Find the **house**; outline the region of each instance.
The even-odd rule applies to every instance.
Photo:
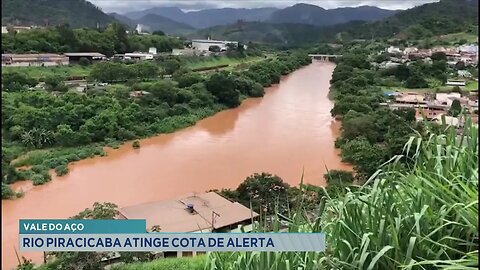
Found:
[[[138,97],[139,97],[150,94],[150,92],[144,91],[133,91],[129,93],[129,96],[133,98]]]
[[[153,47],[150,47],[148,53],[154,55],[158,54],[157,53],[157,48]]]
[[[155,55],[148,53],[132,52],[134,53],[125,53],[124,55],[124,59],[139,60],[139,61],[146,60],[153,60]]]
[[[458,49],[459,52],[472,53],[478,53],[478,45],[470,44],[466,44],[459,46]]]
[[[407,47],[403,52],[404,55],[408,55],[413,53],[417,53],[418,52],[418,48],[414,47]]]
[[[4,34],[8,33],[8,30],[6,26],[2,26],[2,34]]]
[[[465,70],[458,70],[457,73],[459,77],[470,78],[472,77],[472,75],[469,71]]]
[[[403,51],[399,48],[397,47],[391,46],[387,48],[386,51],[391,54],[401,54],[402,52]]]
[[[14,66],[18,67],[25,66],[47,66],[68,65],[69,63],[69,58],[62,55],[56,54],[2,54],[2,66]]]
[[[388,61],[380,63],[379,68],[382,69],[387,69],[396,67],[402,64],[398,63],[396,63],[391,61]]]
[[[450,107],[452,104],[453,100],[457,99],[459,100],[461,99],[461,95],[462,94],[453,92],[451,93],[437,93],[435,97],[436,101],[440,104],[442,105],[446,105]]]
[[[147,227],[147,231],[173,232],[185,233],[188,232],[229,232],[233,230],[238,230],[239,225],[248,228],[259,215],[248,208],[236,202],[231,201],[214,192],[207,192],[207,193],[187,195],[176,199],[152,202],[120,208],[118,219],[146,219]],[[184,255],[182,252],[175,252],[176,256],[180,257]],[[187,252],[195,256],[196,252]]]
[[[103,54],[95,52],[77,52],[75,53],[64,53],[65,56],[69,58],[70,63],[77,63],[83,58],[87,59],[91,62],[97,61],[101,61],[106,59],[106,56]]]
[[[407,92],[409,93],[403,93],[400,95],[396,97],[395,102],[399,104],[404,104],[408,105],[421,106],[425,107],[427,105],[427,101],[425,100],[425,96],[417,93],[413,93]]]
[[[466,84],[466,82],[462,80],[448,80],[446,83],[447,86],[465,86]]]
[[[234,41],[225,41],[206,39],[208,40],[192,40],[192,49],[194,49],[198,51],[209,51],[210,46],[218,46],[220,49],[220,51],[226,51],[227,49],[227,44],[233,44],[238,47],[238,42]]]

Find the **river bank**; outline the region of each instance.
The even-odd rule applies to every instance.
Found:
[[[327,169],[350,169],[348,165],[342,163],[333,142],[339,133],[340,123],[333,120],[330,114],[333,102],[328,99],[329,81],[335,65],[330,63],[314,63],[282,78],[280,84],[267,88],[264,98],[248,98],[237,108],[223,111],[199,121],[195,125],[176,132],[140,140],[140,149],[133,149],[130,143],[107,151],[107,156],[79,161],[69,166],[70,174],[60,177],[54,176],[51,182],[41,186],[33,186],[27,182],[17,182],[12,188],[28,190],[22,199],[2,201],[2,246],[3,270],[16,265],[14,250],[17,246],[18,220],[22,218],[68,218],[97,202],[113,202],[121,207],[151,201],[173,198],[191,192],[203,192],[211,189],[234,188],[252,173],[265,171],[277,174],[291,185],[297,185],[304,169],[304,182],[319,185],[325,185],[323,175]],[[42,261],[42,254],[23,254],[37,262]]]

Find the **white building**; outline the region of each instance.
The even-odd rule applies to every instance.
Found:
[[[465,86],[466,84],[466,82],[465,81],[457,80],[450,80],[452,81],[447,81],[446,85],[449,86]]]
[[[150,30],[148,26],[140,24],[137,24],[136,28],[136,32],[139,34],[143,34],[148,33],[149,29]]]
[[[460,52],[471,53],[478,53],[478,45],[469,44],[465,44],[458,47],[458,51]]]
[[[226,41],[212,40],[208,39],[206,40],[192,40],[192,48],[199,51],[209,51],[210,46],[218,46],[220,49],[220,51],[226,51],[227,49],[227,44],[233,44],[237,46],[238,46],[238,42],[234,41]]]
[[[415,47],[408,47],[402,52],[406,55],[413,53],[417,53],[418,51],[419,50]]]
[[[133,52],[135,53],[125,53],[124,55],[124,59],[141,60],[152,60],[154,59],[154,55],[153,54],[145,53],[137,53]]]
[[[469,78],[473,76],[472,75],[469,71],[465,70],[458,70],[457,73],[459,77]]]
[[[400,48],[392,46],[391,45],[388,49],[387,47],[387,52],[391,54],[401,54],[402,52],[402,50]]]
[[[156,55],[157,53],[157,48],[153,47],[150,47],[148,53],[149,51],[149,55],[150,54]]]
[[[2,26],[2,34],[4,34],[8,33],[8,30],[6,26]]]

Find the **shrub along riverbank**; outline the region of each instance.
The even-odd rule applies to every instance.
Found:
[[[24,78],[20,78],[19,82],[12,83],[12,89],[5,89],[2,99],[2,137],[4,144],[2,148],[2,193],[7,197],[13,193],[8,190],[7,184],[24,179],[32,179],[35,175],[36,185],[50,180],[47,169],[54,169],[61,174],[67,173],[62,167],[70,162],[97,155],[104,155],[101,146],[109,145],[116,147],[121,142],[138,138],[142,138],[161,133],[168,133],[191,125],[200,119],[210,116],[221,110],[238,106],[243,99],[249,97],[260,97],[264,95],[263,88],[280,81],[280,77],[310,63],[311,60],[305,52],[294,52],[281,54],[275,59],[268,59],[251,65],[246,72],[229,72],[225,71],[203,75],[181,70],[175,73],[171,79],[157,80],[150,82],[133,82],[122,85],[115,85],[104,90],[94,91],[82,94],[72,91],[55,95],[49,90],[29,90]],[[20,173],[11,166],[36,166]],[[144,94],[132,97],[132,91],[143,91]]]

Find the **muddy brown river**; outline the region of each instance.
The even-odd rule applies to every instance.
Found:
[[[140,149],[133,149],[130,142],[117,149],[108,151],[108,156],[79,161],[69,167],[71,173],[62,177],[54,177],[48,184],[33,187],[30,182],[15,183],[11,188],[25,191],[24,198],[2,201],[2,269],[10,269],[17,264],[15,252],[18,247],[18,221],[22,218],[68,218],[97,202],[113,202],[121,207],[145,202],[172,198],[192,192],[203,192],[210,189],[235,188],[249,175],[258,172],[268,172],[276,174],[291,185],[297,185],[304,170],[304,181],[316,185],[326,185],[323,176],[327,169],[351,169],[348,165],[342,163],[333,144],[339,132],[340,123],[334,121],[329,112],[334,104],[328,99],[329,83],[335,64],[315,62],[283,78],[280,83],[267,89],[265,97],[248,99],[237,108],[224,111],[198,122],[193,126],[171,134],[165,134],[142,140]],[[38,262],[42,261],[42,254],[36,253],[19,254]]]

